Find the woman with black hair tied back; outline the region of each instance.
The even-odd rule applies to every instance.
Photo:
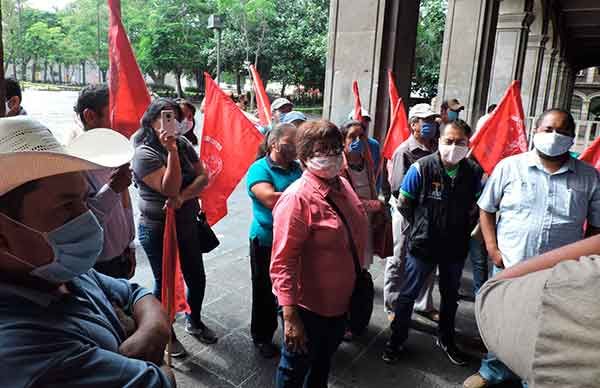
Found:
[[[200,210],[197,198],[208,183],[208,177],[198,156],[192,145],[182,134],[186,129],[181,108],[173,99],[159,98],[151,103],[142,118],[142,127],[134,137],[135,153],[132,163],[134,179],[139,189],[139,204],[140,216],[138,236],[141,244],[149,259],[155,280],[154,294],[157,298],[161,298],[163,237],[165,224],[165,207],[174,207],[176,214],[177,238],[182,272],[188,289],[187,298],[191,313],[187,315],[185,330],[203,343],[214,344],[217,340],[215,334],[201,321],[201,310],[205,292],[206,280],[196,218]],[[168,133],[162,125],[161,114],[165,111],[172,111],[175,119],[175,134]],[[186,355],[185,350],[172,332],[171,356],[176,357]]]

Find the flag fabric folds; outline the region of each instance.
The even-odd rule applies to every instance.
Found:
[[[382,156],[386,159],[391,160],[394,152],[398,146],[410,137],[410,131],[406,113],[402,98],[399,98],[394,109],[390,112],[395,112],[391,119],[390,126],[387,133],[382,152]]]
[[[166,213],[165,226],[163,240],[163,250],[161,300],[162,306],[168,314],[170,322],[173,322],[176,312],[189,312],[190,310],[185,297],[185,285],[180,268],[180,262],[177,237],[175,214],[175,210],[171,208],[167,208]]]
[[[264,137],[235,104],[216,84],[209,74],[205,73],[205,100],[204,123],[202,135],[201,158],[208,173],[209,179],[208,185],[201,193],[203,209],[206,214],[208,223],[212,226],[227,214],[227,199],[240,181],[256,158],[257,151]]]
[[[253,86],[256,97],[256,99],[258,114],[261,126],[265,127],[269,127],[272,122],[271,105],[267,94],[262,81],[259,74],[254,65],[250,65],[250,69],[253,80]]]
[[[358,83],[359,82],[355,80],[354,79],[353,84],[354,106],[354,110],[353,119],[356,120],[361,121],[362,119],[362,113],[361,115],[362,107],[359,92]]]
[[[520,91],[520,81],[513,81],[507,90],[496,108],[489,118],[471,140],[471,145],[472,153],[484,170],[488,175],[492,172],[497,163],[506,157],[528,151],[528,145],[525,132],[524,121],[524,115]]]
[[[150,96],[141,72],[137,63],[126,32],[121,19],[119,0],[108,0],[109,12],[109,29],[108,33],[109,43],[109,111],[112,128],[128,138],[140,127],[140,120],[151,101]]]
[[[391,117],[390,121],[392,121],[396,114],[395,110],[400,99],[398,91],[396,85],[394,76],[391,70],[388,70],[388,86],[389,90],[390,108],[390,117]]]
[[[596,169],[600,170],[600,136],[598,136],[590,146],[584,150],[584,152],[580,156],[580,160],[584,161],[590,164],[596,168]]]

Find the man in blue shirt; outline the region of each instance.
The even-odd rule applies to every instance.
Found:
[[[96,218],[85,204],[87,185],[80,171],[102,168],[115,168],[129,162],[133,153],[127,139],[113,131],[100,129],[87,132],[66,147],[60,145],[46,127],[28,117],[0,118],[0,163],[6,168],[0,169],[0,352],[2,384],[7,387],[137,387],[170,388],[175,386],[173,373],[162,362],[170,325],[159,303],[149,291],[123,280],[117,280],[97,273],[92,268],[103,247],[103,232]]]

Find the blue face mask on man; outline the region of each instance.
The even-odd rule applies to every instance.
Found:
[[[39,267],[35,267],[27,261],[9,253],[7,254],[20,262],[33,268],[30,274],[36,276],[54,284],[60,284],[68,282],[90,270],[94,265],[103,248],[103,230],[97,219],[92,212],[88,210],[79,216],[48,233],[42,233],[15,220],[10,220],[35,233],[42,234],[52,249],[54,256],[53,260],[49,263]]]
[[[349,146],[349,152],[352,153],[362,153],[363,149],[363,142],[359,139],[355,139]]]
[[[449,112],[448,110],[447,116],[449,121],[453,121],[458,119],[459,117],[459,112],[451,110]]]
[[[437,123],[425,122],[424,121],[421,125],[420,130],[421,137],[425,139],[430,139],[434,137],[437,133],[438,126]]]

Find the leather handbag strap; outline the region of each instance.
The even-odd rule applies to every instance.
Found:
[[[361,274],[362,271],[361,268],[356,247],[353,239],[350,227],[345,217],[338,207],[329,196],[326,196],[325,199],[341,219],[346,229],[351,250],[352,253],[355,270],[357,277]]]

